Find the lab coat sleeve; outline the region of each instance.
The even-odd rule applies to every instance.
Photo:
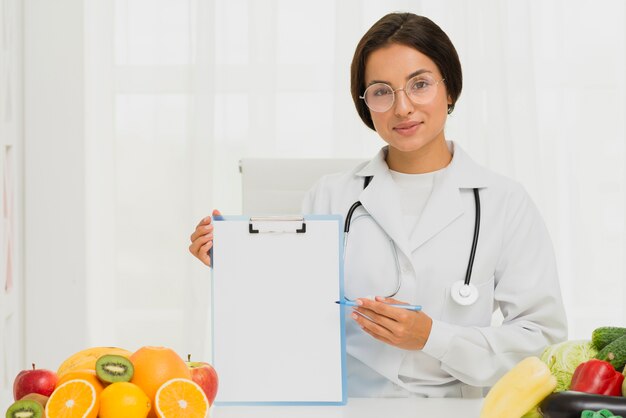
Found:
[[[558,279],[555,258],[550,238],[538,211],[525,191],[519,189],[507,202],[501,253],[496,266],[494,297],[502,312],[504,320],[501,326],[479,327],[468,327],[456,325],[433,319],[431,333],[423,351],[441,361],[442,369],[466,384],[484,387],[492,385],[518,362],[527,356],[539,355],[547,345],[567,339],[567,326]]]

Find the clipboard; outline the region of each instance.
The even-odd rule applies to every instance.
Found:
[[[219,375],[220,385],[216,405],[343,405],[347,403],[344,310],[334,302],[343,298],[343,279],[341,217],[333,215],[315,215],[303,217],[271,217],[259,218],[221,216],[214,219],[214,240],[212,262],[212,340],[213,364]]]

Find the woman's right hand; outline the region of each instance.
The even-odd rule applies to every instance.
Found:
[[[207,216],[200,221],[195,230],[190,237],[191,243],[189,250],[192,254],[206,265],[210,267],[211,265],[211,259],[209,252],[213,245],[213,231],[212,218],[211,216]],[[221,213],[217,210],[213,210],[212,215],[213,217],[217,216],[221,216]]]

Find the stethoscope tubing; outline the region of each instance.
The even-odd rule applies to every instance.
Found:
[[[460,295],[461,299],[469,297],[473,299],[471,302],[462,303],[457,300],[458,303],[465,304],[470,304],[474,302],[477,296],[477,291],[474,285],[470,286],[472,272],[477,246],[479,236],[481,215],[481,206],[478,188],[473,188],[473,191],[475,203],[475,223],[471,249],[465,276],[462,286],[464,288],[471,293],[466,295],[462,293]],[[360,201],[356,201],[352,205],[346,215],[344,226],[344,258],[348,237],[349,231],[353,215],[356,209],[363,205]],[[365,178],[364,185],[364,189],[368,186],[373,177],[369,176]],[[399,269],[398,265],[397,253],[395,253],[395,245],[391,242],[396,258],[396,268]],[[394,295],[399,291],[400,285],[400,280],[398,280],[398,285]],[[454,294],[452,298],[457,299]],[[472,293],[472,297],[468,295]],[[459,280],[459,287],[461,284]]]
[[[481,211],[481,207],[479,193],[478,189],[474,187],[473,191],[475,200],[475,222],[473,240],[465,278],[464,282],[465,286],[470,284],[472,270],[476,251],[480,228]]]

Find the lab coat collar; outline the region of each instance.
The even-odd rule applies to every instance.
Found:
[[[387,147],[382,148],[375,158],[357,172],[358,177],[373,176],[373,180],[368,187],[361,192],[360,200],[364,207],[394,241],[399,249],[408,256],[416,249],[438,233],[464,213],[463,203],[461,197],[461,189],[482,188],[488,187],[492,177],[488,171],[472,161],[460,147],[452,142],[448,142],[448,146],[453,154],[452,160],[446,169],[442,170],[436,174],[431,195],[426,205],[416,228],[411,236],[407,233],[402,213],[400,195],[401,191],[393,180],[386,162]]]
[[[451,162],[442,173],[451,176],[451,180],[460,188],[483,188],[489,185],[492,178],[489,171],[475,163],[460,146],[452,141],[447,141],[448,148],[453,155]],[[389,170],[386,160],[389,146],[385,146],[378,152],[379,153],[355,174],[362,177],[374,176],[378,173]]]

